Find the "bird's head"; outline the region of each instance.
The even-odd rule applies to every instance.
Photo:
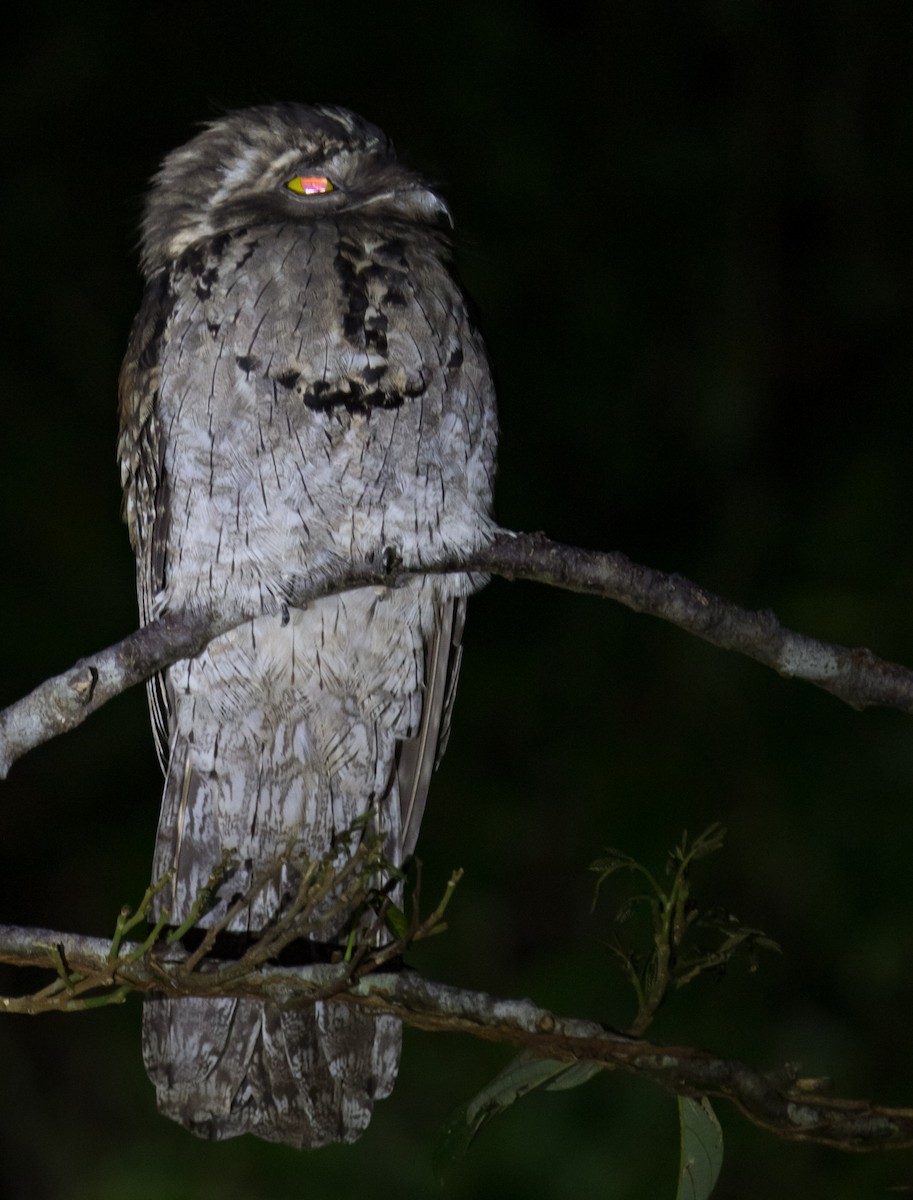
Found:
[[[341,106],[279,104],[232,112],[208,124],[196,137],[167,156],[153,180],[142,225],[142,264],[147,277],[197,243],[232,230],[266,222],[309,221],[366,210],[437,227],[451,223],[447,204],[424,182],[400,163],[388,138],[378,128]]]

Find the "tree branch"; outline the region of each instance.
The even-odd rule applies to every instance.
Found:
[[[657,1045],[587,1021],[559,1017],[527,1000],[504,1000],[479,992],[429,981],[412,971],[363,975],[354,979],[348,963],[286,968],[266,965],[239,977],[234,963],[206,960],[193,972],[181,970],[187,954],[178,946],[170,947],[166,958],[143,953],[143,943],[121,943],[113,960],[111,941],[48,930],[0,926],[0,963],[60,970],[90,983],[90,987],[117,989],[111,999],[122,1000],[128,991],[161,991],[182,996],[213,995],[214,976],[221,976],[219,995],[266,999],[287,1007],[332,994],[339,1002],[395,1016],[410,1025],[431,1032],[457,1032],[518,1047],[539,1058],[591,1063],[640,1076],[676,1094],[720,1096],[734,1103],[750,1121],[786,1140],[825,1144],[842,1150],[865,1151],[913,1148],[913,1109],[890,1107],[822,1095],[822,1081],[798,1079],[789,1069],[764,1074],[745,1064],[691,1048]],[[0,997],[0,1011],[30,1013],[90,1006],[91,1002],[53,986],[31,997]]]
[[[498,530],[487,547],[467,556],[444,556],[417,564],[403,563],[392,547],[381,547],[375,560],[352,564],[314,579],[283,581],[275,606],[302,607],[325,595],[368,586],[395,587],[414,575],[468,571],[494,574],[510,580],[524,580],[614,600],[637,612],[656,616],[718,647],[745,655],[787,677],[808,681],[857,709],[881,705],[913,714],[913,671],[881,659],[866,649],[853,649],[807,637],[783,627],[773,612],[744,610],[682,577],[633,563],[622,553],[588,551],[556,543],[541,534],[516,534]],[[210,640],[260,613],[218,608],[169,613],[95,655],[82,659],[61,675],[48,680],[0,714],[0,778],[5,778],[14,762],[29,750],[75,727],[108,700],[180,660],[196,656]]]

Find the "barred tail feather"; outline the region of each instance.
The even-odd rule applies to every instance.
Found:
[[[221,1140],[247,1133],[304,1150],[357,1139],[369,1124],[375,1100],[390,1095],[397,1073],[402,1033],[401,1023],[392,1017],[370,1015],[338,1003],[319,1001],[304,1009],[282,1010],[270,1003],[255,1000],[151,997],[144,1004],[143,1053],[146,1069],[155,1086],[159,1110],[201,1138]]]

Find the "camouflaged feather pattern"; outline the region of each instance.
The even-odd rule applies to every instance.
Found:
[[[259,614],[150,684],[153,718],[166,778],[152,877],[175,874],[156,902],[178,925],[227,850],[237,867],[203,924],[210,924],[290,844],[312,859],[328,854],[338,833],[369,812],[394,864],[413,851],[431,773],[446,740],[467,596],[482,580],[465,575],[430,576],[396,589],[353,590],[289,612],[282,601],[288,582],[316,580],[391,547],[410,563],[476,548],[489,537],[496,426],[493,390],[485,351],[447,266],[446,206],[427,185],[401,166],[381,131],[343,109],[282,105],[228,114],[166,159],[150,195],[144,224],[143,263],[148,283],[122,372],[119,455],[143,621],[186,606],[240,602]],[[162,1111],[202,1136],[222,1139],[245,1132],[302,1147],[355,1139],[396,1079],[400,1023],[325,1001],[293,1012],[251,1000],[154,998],[144,1008],[144,1056]],[[275,886],[256,898],[229,926],[235,934],[256,936],[283,902]],[[298,174],[327,176],[334,188],[323,195],[295,196],[284,184]]]

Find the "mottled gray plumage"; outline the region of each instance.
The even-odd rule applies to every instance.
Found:
[[[394,549],[409,563],[443,552],[473,551],[489,537],[496,421],[486,353],[447,265],[447,207],[429,186],[402,166],[381,131],[342,108],[277,105],[228,114],[168,157],[154,182],[144,219],[142,259],[147,285],[122,372],[119,454],[143,620],[215,598],[252,605],[260,615],[167,672],[151,689],[153,716],[166,777],[152,876],[176,873],[156,902],[176,926],[228,849],[238,865],[203,924],[211,923],[288,844],[314,859],[331,851],[334,835],[368,813],[394,864],[414,849],[431,772],[444,746],[459,657],[465,598],[481,580],[466,575],[432,576],[393,590],[359,589],[288,612],[282,600],[289,580],[319,580],[349,562]],[[162,1110],[202,1136],[223,1138],[246,1132],[304,1147],[355,1139],[396,1079],[400,1024],[328,1002],[289,1012],[261,1002],[154,998],[144,1005],[144,1056]],[[285,901],[275,887],[256,899],[229,927],[240,936],[257,934]],[[296,194],[286,183],[299,176],[328,178],[334,190]]]

